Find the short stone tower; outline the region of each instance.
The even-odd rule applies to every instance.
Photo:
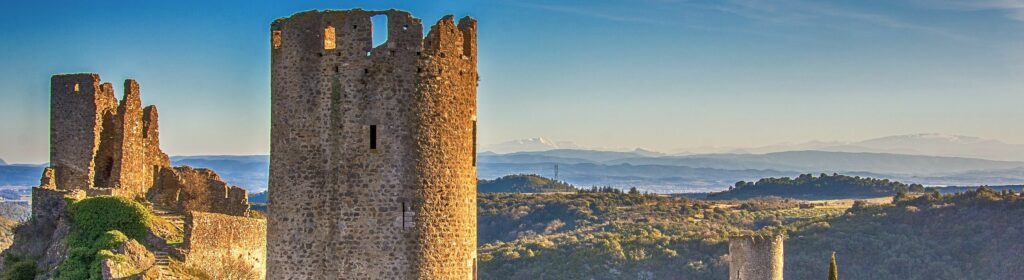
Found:
[[[268,279],[476,279],[476,172],[475,168],[477,61],[475,20],[465,17],[456,24],[452,16],[443,17],[424,38],[422,21],[403,11],[306,11],[273,22],[271,26],[272,128],[268,223]],[[373,47],[372,33],[372,17],[387,17],[387,42]]]
[[[784,236],[778,235],[776,236],[740,236],[730,238],[729,245],[729,254],[730,258],[729,277],[730,280],[783,280],[784,253],[783,248],[784,240]]]

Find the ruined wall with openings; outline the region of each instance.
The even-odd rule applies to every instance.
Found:
[[[271,24],[272,92],[272,146],[269,189],[268,234],[268,279],[474,279],[476,267],[475,119],[476,111],[476,23],[468,17],[456,24],[450,15],[440,20],[424,39],[422,23],[405,11],[305,11]],[[387,42],[373,47],[372,22],[371,17],[387,17]]]
[[[729,280],[783,280],[784,253],[783,248],[784,240],[784,236],[779,235],[775,236],[741,236],[729,238],[729,255],[730,259],[729,276]]]
[[[264,279],[266,268],[266,247],[267,241],[266,220],[202,212],[190,212],[186,216],[184,234],[185,232],[184,248],[186,252],[184,261],[186,265],[203,267],[230,266],[240,262],[260,275],[259,279]]]
[[[246,216],[249,209],[247,191],[236,186],[230,186],[226,183],[212,170],[201,168],[196,169],[188,166],[181,166],[172,168],[167,168],[160,171],[156,186],[149,190],[148,199],[158,208],[184,213],[191,211],[198,211],[239,216]]]
[[[142,108],[139,84],[133,80],[125,80],[123,98],[118,103],[112,84],[100,82],[99,74],[67,74],[52,76],[51,81],[51,165],[55,171],[57,188],[64,190],[83,190],[91,194],[106,194],[140,198],[152,186],[155,170],[171,166],[168,157],[159,148],[155,107]]]
[[[153,106],[142,107],[139,84],[132,80],[125,80],[122,98],[119,103],[111,83],[101,83],[97,74],[66,74],[52,76],[51,84],[51,166],[44,169],[39,186],[32,189],[32,218],[16,230],[13,244],[0,256],[14,256],[36,260],[42,279],[53,275],[55,267],[67,258],[65,239],[70,229],[71,222],[67,215],[68,198],[78,200],[93,196],[110,195],[147,200],[157,210],[184,213],[197,218],[190,220],[184,236],[187,244],[195,249],[183,255],[196,265],[230,265],[228,256],[237,256],[238,260],[249,265],[259,274],[263,275],[266,252],[266,221],[249,218],[247,192],[243,189],[228,185],[212,170],[187,167],[171,168],[169,157],[160,150],[157,108]]]

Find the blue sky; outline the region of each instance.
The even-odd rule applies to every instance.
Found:
[[[163,147],[171,155],[208,154],[266,154],[269,146],[269,22],[306,9],[407,9],[430,25],[445,14],[478,18],[481,85],[479,92],[480,141],[485,144],[538,136],[596,147],[640,147],[671,152],[706,145],[743,147],[815,140],[857,140],[888,135],[927,132],[962,134],[1024,144],[1024,51],[1024,2],[1003,0],[773,1],[600,0],[570,1],[511,0],[475,1],[40,1],[9,3],[0,12],[0,149],[0,157],[10,162],[45,162],[48,156],[49,76],[60,72],[96,72],[119,88],[125,77],[141,82],[144,103],[160,107]]]

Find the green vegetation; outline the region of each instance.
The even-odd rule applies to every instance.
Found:
[[[66,241],[69,249],[69,256],[58,268],[57,279],[100,279],[99,263],[104,259],[116,257],[110,250],[115,248],[130,239],[144,241],[152,220],[152,214],[141,204],[130,199],[110,196],[99,196],[76,201],[69,205],[68,210],[71,220],[71,228]]]
[[[732,201],[704,201],[656,195],[601,192],[542,194],[480,194],[479,202],[480,275],[482,279],[727,279],[727,237],[738,234],[771,234],[784,232],[789,236],[785,245],[785,278],[790,280],[817,279],[833,273],[821,261],[831,258],[830,252],[842,252],[844,279],[1014,279],[1023,274],[1024,252],[1024,224],[1018,221],[1024,214],[1024,199],[1017,193],[982,188],[976,191],[953,195],[900,193],[892,204],[872,205],[862,201],[849,206],[813,203],[787,199],[767,199]]]
[[[764,178],[754,182],[748,182],[740,181],[726,191],[708,194],[708,199],[743,199],[772,196],[789,198],[810,199],[824,199],[865,198],[891,196],[900,193],[913,192],[917,193],[926,191],[924,187],[918,184],[909,185],[886,179],[880,179],[856,177],[835,174],[831,175],[821,174],[818,178],[808,173],[795,178],[784,177],[780,178]]]
[[[843,214],[844,208],[821,208],[799,209],[792,203],[781,200],[763,201],[746,206],[747,210],[739,210],[740,205],[730,205],[657,195],[614,192],[583,192],[572,194],[483,194],[479,197],[478,234],[480,246],[481,279],[527,279],[531,278],[570,279],[726,279],[729,265],[723,260],[728,250],[727,241],[730,235],[745,233],[779,233],[787,227],[799,224],[809,224]]]
[[[22,260],[12,256],[10,256],[5,262],[6,270],[0,279],[5,280],[31,280],[35,278],[37,271],[35,261],[30,259]]]
[[[1024,261],[1024,245],[1020,241],[1024,236],[1024,224],[1019,221],[1024,214],[1024,201],[1018,193],[998,192],[985,188],[975,191],[951,195],[926,194],[915,197],[905,196],[896,199],[894,204],[870,206],[856,205],[843,216],[828,221],[815,228],[799,228],[793,231],[786,243],[786,279],[812,279],[820,277],[827,272],[820,262],[831,251],[843,252],[843,278],[856,279],[1015,279],[1024,274],[1024,269],[1018,265]]]
[[[521,174],[517,175],[510,175],[492,180],[480,179],[477,184],[479,192],[484,193],[506,192],[519,193],[567,192],[577,192],[576,188],[567,183],[546,178],[538,175],[530,175]]]

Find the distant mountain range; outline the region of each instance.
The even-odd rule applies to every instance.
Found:
[[[1016,144],[1009,144],[1001,141],[967,136],[936,134],[910,134],[884,137],[849,143],[833,142],[811,142],[789,146],[781,145],[741,150],[750,153],[765,153],[800,150],[811,150],[845,152],[859,152],[884,153],[960,157],[1010,161],[1024,161],[1024,145]]]
[[[7,165],[7,164],[1,157],[0,160],[0,165]]]
[[[720,191],[740,180],[753,181],[767,177],[790,177],[808,173],[840,174],[898,180],[908,184],[969,186],[976,185],[1018,185],[1024,182],[1024,160],[1024,150],[1018,145],[970,137],[918,134],[880,138],[847,144],[818,142],[791,146],[816,149],[757,153],[748,152],[785,148],[780,146],[725,153],[670,155],[641,149],[617,151],[586,149],[554,149],[505,153],[485,152],[478,153],[478,178],[489,180],[512,174],[538,174],[585,188],[595,186],[637,187],[644,191],[663,192],[697,192]],[[226,182],[257,192],[265,190],[268,182],[269,157],[265,155],[246,156],[172,156],[172,164],[214,169]],[[43,165],[1,165],[0,170],[0,186],[32,186],[37,184]],[[521,142],[534,148],[547,147],[576,146],[570,143],[557,144],[541,138]],[[511,149],[516,146],[509,144],[504,149]]]
[[[974,158],[1004,161],[1024,161],[1024,145],[1006,143],[1001,141],[968,136],[928,133],[891,136],[852,142],[818,141],[790,144],[780,144],[748,148],[733,148],[711,147],[697,148],[675,152],[673,155],[714,154],[763,154],[794,151],[818,151],[864,153],[880,153]],[[553,141],[542,138],[532,138],[530,139],[514,140],[495,145],[488,145],[481,147],[481,151],[487,151],[500,154],[523,152],[534,152],[563,149],[621,151],[626,151],[626,149],[609,149],[585,147],[566,141]]]

